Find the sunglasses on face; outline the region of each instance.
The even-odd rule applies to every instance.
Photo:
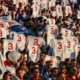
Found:
[[[35,71],[34,73],[39,73],[39,71]]]

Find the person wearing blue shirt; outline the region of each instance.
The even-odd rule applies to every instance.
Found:
[[[58,80],[57,76],[58,74],[58,68],[55,67],[51,69],[51,74],[48,78],[47,80]]]
[[[47,71],[44,75],[44,79],[47,79],[51,74],[50,70],[52,69],[53,65],[54,64],[50,61],[47,61],[46,63],[47,67]]]
[[[24,10],[22,12],[22,18],[28,19],[29,17],[29,15],[25,13],[27,12]]]
[[[16,19],[20,20],[21,19],[25,19],[25,20],[29,18],[29,15],[25,13],[27,12],[24,10],[21,12],[21,8],[20,10],[19,8],[16,14]]]

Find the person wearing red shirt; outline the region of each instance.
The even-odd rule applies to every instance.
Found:
[[[70,74],[70,76],[67,76],[66,80],[76,80],[76,75],[77,74],[74,73]]]

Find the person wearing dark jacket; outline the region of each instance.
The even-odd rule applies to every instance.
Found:
[[[27,18],[24,22],[24,26],[26,27],[35,33],[37,27],[37,23],[36,20],[31,16],[33,15],[30,15],[28,20]]]

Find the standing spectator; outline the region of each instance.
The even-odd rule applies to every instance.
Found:
[[[52,68],[53,65],[51,61],[47,61],[46,63],[48,70],[48,72],[44,74],[44,78],[47,79],[51,74],[51,72],[50,72]]]

